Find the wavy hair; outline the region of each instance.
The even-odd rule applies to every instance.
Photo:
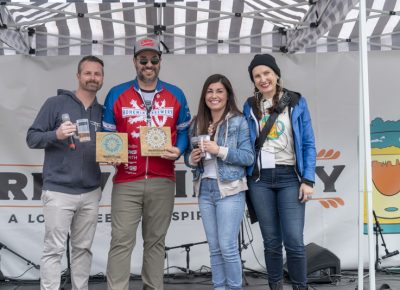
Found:
[[[197,135],[206,134],[208,133],[208,128],[211,123],[217,124],[224,120],[228,113],[235,115],[241,114],[241,111],[239,110],[235,100],[235,95],[231,84],[227,77],[221,74],[214,74],[209,76],[204,83],[201,94],[199,102],[197,115],[193,118],[197,127]],[[207,107],[205,98],[208,90],[209,86],[214,83],[218,83],[219,81],[225,88],[227,92],[227,101],[225,109],[223,114],[220,120],[212,120],[211,112],[209,108]]]
[[[272,99],[272,105],[273,106],[268,109],[268,114],[272,114],[272,113],[278,104],[279,100],[279,96],[283,90],[284,89],[283,87],[281,78],[279,77],[278,81],[276,85],[276,91]],[[256,100],[256,112],[254,112],[256,116],[259,120],[262,118],[262,112],[261,107],[262,93],[260,93],[258,89],[255,85],[254,88],[254,96]]]

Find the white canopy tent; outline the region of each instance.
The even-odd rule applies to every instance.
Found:
[[[0,54],[71,55],[128,55],[132,53],[132,43],[135,38],[145,35],[158,34],[163,40],[169,53],[178,54],[210,54],[274,52],[314,52],[358,50],[359,23],[358,18],[359,5],[357,0],[263,0],[183,1],[38,1],[32,2],[7,0],[0,5]],[[366,32],[372,50],[398,49],[400,45],[399,28],[399,0],[366,0],[367,16]]]
[[[400,48],[399,0],[370,0],[364,1],[348,0],[312,0],[308,1],[294,0],[224,0],[220,1],[90,1],[78,2],[72,1],[42,2],[6,1],[0,3],[0,55],[29,54],[39,56],[68,55],[133,55],[133,39],[147,35],[157,35],[164,43],[165,53],[180,54],[218,54],[241,53],[278,52],[287,53],[304,52],[349,51],[360,50],[360,138],[359,147],[360,173],[359,192],[360,200],[359,289],[363,289],[362,234],[363,236],[363,197],[366,190],[368,205],[369,259],[370,289],[375,289],[374,254],[372,238],[371,156],[369,125],[369,103],[367,50],[388,50]]]

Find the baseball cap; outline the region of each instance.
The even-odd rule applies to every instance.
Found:
[[[140,52],[145,51],[154,51],[161,55],[160,44],[158,40],[151,38],[143,38],[136,40],[136,41],[134,45],[134,56],[136,57]]]

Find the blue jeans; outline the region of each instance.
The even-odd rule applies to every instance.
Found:
[[[201,180],[199,200],[199,206],[206,235],[209,246],[213,286],[216,289],[242,290],[242,268],[238,245],[238,238],[240,226],[243,217],[245,205],[245,196],[244,192],[222,198],[221,197],[216,179],[205,179]]]
[[[307,283],[307,264],[303,239],[304,222],[305,212],[305,204],[300,202],[298,198],[299,192],[299,181],[297,175],[293,166],[278,166],[273,169],[261,169],[260,179],[257,183],[251,178],[248,179],[251,200],[259,222],[264,244],[264,251],[269,283],[276,283],[282,280],[283,272],[283,265],[282,242],[285,246],[289,275],[293,285],[305,287]]]

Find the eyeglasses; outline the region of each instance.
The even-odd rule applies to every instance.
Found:
[[[160,58],[156,56],[155,56],[150,59],[150,60],[146,58],[141,58],[139,59],[139,63],[144,66],[145,64],[146,66],[149,61],[150,61],[152,65],[156,65],[160,62]]]

